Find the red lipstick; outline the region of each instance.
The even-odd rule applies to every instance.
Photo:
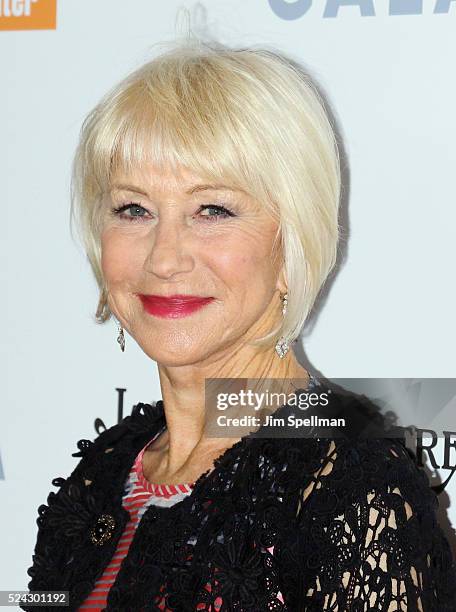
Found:
[[[213,300],[215,298],[209,297],[205,297],[186,295],[178,295],[166,296],[138,294],[145,310],[152,315],[163,318],[179,318],[187,316],[198,310]]]

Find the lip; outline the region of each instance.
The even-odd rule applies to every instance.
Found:
[[[187,316],[200,309],[213,300],[215,298],[180,294],[168,296],[137,294],[141,301],[145,311],[154,316],[165,318],[179,318]]]

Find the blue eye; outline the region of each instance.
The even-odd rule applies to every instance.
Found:
[[[212,215],[214,214],[207,215],[203,215],[203,217],[210,218],[218,218],[220,217],[225,218],[234,216],[234,214],[229,210],[223,206],[219,205],[205,205],[201,206],[200,211],[206,210],[207,209],[211,209],[216,210],[221,213],[223,214],[219,215]]]
[[[133,203],[129,203],[112,209],[113,214],[117,215],[121,218],[127,219],[131,221],[140,218],[144,217],[144,214],[138,214],[141,213],[148,213],[143,207],[138,204]],[[123,215],[122,213],[128,210],[134,214]]]
[[[145,218],[148,212],[145,208],[138,204],[131,202],[112,209],[112,213],[122,219],[130,221],[136,221]],[[235,216],[233,212],[221,205],[214,205],[211,204],[207,205],[202,205],[197,212],[201,212],[205,210],[215,210],[219,214],[213,214],[201,215],[203,218],[208,219],[212,222],[220,218],[226,218]],[[130,212],[127,214],[122,214],[128,211]]]

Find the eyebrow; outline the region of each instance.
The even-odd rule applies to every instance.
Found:
[[[208,190],[220,190],[237,191],[228,185],[218,184],[197,184],[190,187],[185,193],[188,195],[194,194],[192,193]],[[114,184],[111,188],[111,192],[115,190],[126,190],[135,192],[148,197],[148,194],[135,185],[123,184]]]

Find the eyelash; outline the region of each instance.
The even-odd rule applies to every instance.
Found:
[[[144,216],[139,215],[135,216],[127,215],[122,215],[123,212],[132,208],[136,208],[141,209],[147,212],[145,208],[142,206],[133,202],[131,202],[111,209],[112,214],[122,219],[125,219],[129,222],[142,222],[137,220],[144,219]],[[210,205],[202,205],[198,211],[198,212],[202,212],[204,210],[213,208],[220,211],[225,215],[221,218],[226,218],[235,216],[235,214],[224,206],[220,205],[208,204]],[[217,218],[222,215],[209,215],[203,218],[213,219],[212,218],[218,219]]]

